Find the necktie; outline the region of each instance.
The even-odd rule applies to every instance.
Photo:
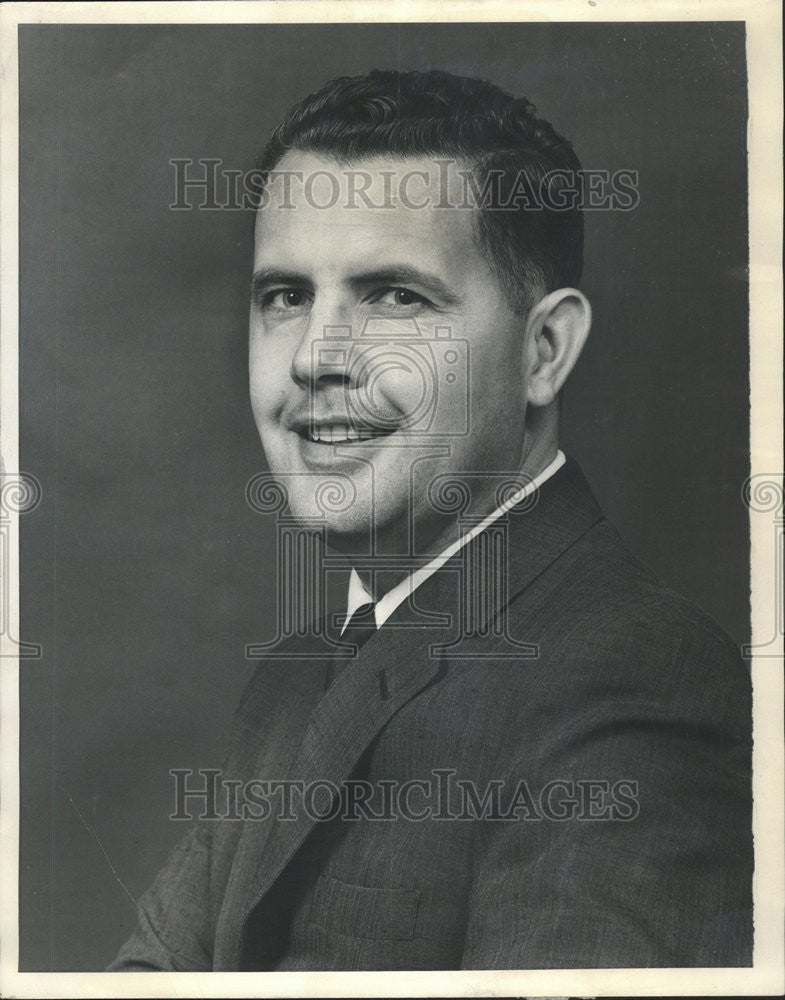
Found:
[[[357,608],[347,623],[341,636],[341,641],[348,642],[360,647],[377,631],[375,616],[375,603],[368,602]]]
[[[346,624],[345,628],[341,634],[336,629],[335,636],[336,640],[344,644],[343,649],[334,652],[327,666],[325,682],[325,687],[329,688],[339,674],[352,659],[361,646],[377,631],[375,620],[375,604],[369,602],[358,607]],[[354,655],[347,647],[349,643],[355,646]]]

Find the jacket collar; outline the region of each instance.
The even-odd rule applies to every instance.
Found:
[[[568,457],[564,466],[534,494],[506,515],[508,524],[508,603],[595,525],[605,518],[576,462]]]

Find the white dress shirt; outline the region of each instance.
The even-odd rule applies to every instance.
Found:
[[[565,455],[559,450],[553,460],[535,477],[483,520],[451,544],[426,565],[415,570],[379,599],[375,606],[375,620],[377,629],[388,619],[395,609],[425,581],[465,545],[510,509],[536,490],[559,470],[565,462]],[[373,603],[374,599],[365,586],[354,567],[351,572],[348,589],[346,623],[360,606],[367,603]]]

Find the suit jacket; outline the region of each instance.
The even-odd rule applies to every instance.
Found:
[[[418,589],[354,658],[297,658],[293,646],[262,661],[241,698],[224,775],[229,779],[301,782],[314,796],[292,797],[286,819],[274,807],[265,818],[205,820],[194,824],[140,904],[139,926],[110,968],[117,970],[452,969],[750,965],[752,941],[751,718],[749,673],[730,640],[711,620],[657,582],[628,552],[602,515],[575,463],[570,461],[530,500],[472,542]],[[346,809],[352,791],[368,798],[360,810]]]

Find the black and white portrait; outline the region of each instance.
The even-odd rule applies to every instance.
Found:
[[[19,396],[3,410],[4,569],[3,668],[16,671],[12,753],[18,744],[18,965],[4,970],[22,997],[26,973],[105,973],[106,996],[178,981],[120,973],[256,973],[250,995],[332,995],[323,972],[389,974],[361,995],[417,995],[396,973],[543,973],[539,995],[580,991],[546,975],[564,970],[645,970],[665,994],[771,986],[782,863],[762,854],[781,837],[781,787],[763,810],[759,783],[782,767],[775,738],[783,623],[775,610],[782,516],[777,308],[761,308],[760,266],[776,272],[755,182],[772,126],[757,115],[755,41],[775,19],[773,4],[752,24],[736,11],[703,20],[605,20],[597,4],[571,22],[510,19],[386,20],[382,7],[321,19],[261,3],[247,16],[176,24],[154,3],[133,22],[53,18],[3,25],[18,85],[18,256],[15,353],[2,356]],[[472,981],[475,995],[507,995],[491,978]],[[266,972],[314,974],[266,986]],[[457,978],[439,996],[469,989]]]

